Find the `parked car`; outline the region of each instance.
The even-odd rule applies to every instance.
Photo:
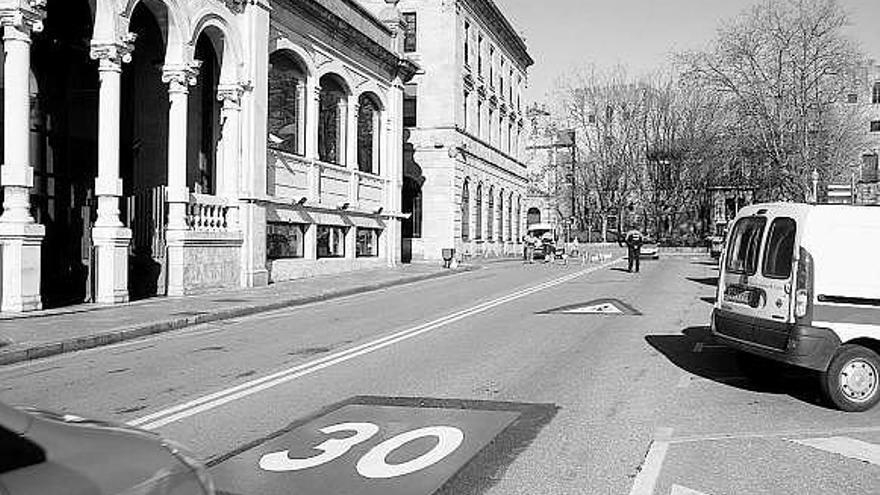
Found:
[[[641,247],[640,252],[640,258],[645,259],[659,259],[659,248],[657,242],[652,238],[646,237]]]
[[[34,409],[19,409],[0,403],[0,495],[57,495],[85,494],[92,495],[127,494],[150,495],[214,495],[213,483],[203,464],[184,448],[153,433],[127,426]]]
[[[745,207],[739,212],[728,235],[724,258],[720,264],[720,274],[712,320],[712,332],[717,340],[742,352],[745,373],[760,376],[761,370],[773,368],[753,365],[757,357],[818,371],[823,393],[832,404],[845,411],[865,411],[880,402],[880,266],[876,261],[876,248],[880,243],[880,208],[863,206],[772,203]]]

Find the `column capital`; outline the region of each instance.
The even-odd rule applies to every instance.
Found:
[[[198,73],[201,66],[201,61],[196,60],[182,64],[167,65],[163,67],[162,82],[169,84],[169,92],[173,93],[177,92],[184,93],[188,92],[188,86],[194,86],[197,82]]]
[[[132,60],[132,53],[134,49],[134,44],[137,38],[137,34],[133,33],[127,33],[121,40],[110,42],[93,42],[90,48],[90,55],[91,59],[99,61],[99,71],[121,71],[121,64],[128,63]]]
[[[43,20],[46,16],[46,6],[47,0],[14,0],[11,5],[6,5],[0,6],[0,26],[12,29],[3,29],[3,40],[15,40],[29,42],[31,33],[34,32],[38,33],[43,31]]]
[[[217,100],[223,103],[223,108],[240,109],[241,99],[245,91],[244,86],[235,82],[234,84],[222,84],[217,87]]]

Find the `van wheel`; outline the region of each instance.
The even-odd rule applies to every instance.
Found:
[[[839,409],[850,412],[859,412],[868,410],[880,401],[880,356],[870,349],[858,345],[848,344],[840,347],[832,359],[827,371],[821,375],[821,383],[824,394]]]

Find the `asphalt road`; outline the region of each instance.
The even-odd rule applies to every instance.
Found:
[[[0,369],[0,400],[137,424],[184,443],[209,462],[221,492],[231,494],[272,493],[322,493],[651,494],[880,494],[880,409],[860,414],[837,413],[818,401],[811,375],[790,370],[768,384],[746,380],[730,351],[711,342],[706,331],[717,272],[708,258],[681,256],[642,262],[642,274],[627,274],[620,264],[593,267],[499,264],[474,272],[216,324]]]

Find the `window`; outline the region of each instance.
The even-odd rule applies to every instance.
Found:
[[[541,222],[541,214],[540,210],[536,207],[532,207],[527,210],[527,222],[526,222],[528,226]]]
[[[880,178],[878,172],[878,154],[867,154],[862,156],[862,165],[861,180],[865,182],[875,182]]]
[[[880,120],[874,120],[876,121],[871,121],[870,126],[870,131],[873,132],[880,132]]]
[[[494,189],[490,186],[489,193],[488,201],[487,220],[487,240],[492,241],[494,236],[494,222],[495,218],[494,203],[495,205],[494,196]]]
[[[483,60],[482,55],[483,39],[483,35],[478,35],[477,44],[477,72],[480,78],[483,76]]]
[[[287,258],[302,258],[304,255],[304,245],[305,233],[307,226],[302,224],[295,224],[276,222],[269,222],[266,227],[266,242],[267,258],[271,260]]]
[[[415,179],[411,177],[405,176],[402,189],[402,209],[404,214],[410,214],[409,218],[405,218],[402,223],[402,237],[407,238],[421,238],[422,214],[422,193],[421,184]]]
[[[505,63],[502,58],[500,62],[499,83],[499,98],[503,99],[505,91],[505,83],[504,85],[505,79],[504,77],[505,73]]]
[[[469,129],[469,117],[468,113],[469,107],[469,101],[470,95],[469,91],[465,90],[463,94],[463,127],[467,133]]]
[[[488,63],[489,65],[489,85],[494,88],[494,82],[495,84],[494,75],[494,68],[495,52],[495,48],[490,46]]]
[[[483,202],[482,193],[482,184],[478,184],[476,189],[475,214],[475,239],[479,240],[482,239],[482,222],[483,224],[482,209]]]
[[[875,82],[872,89],[872,104],[880,104],[880,82]]]
[[[345,134],[342,109],[345,107],[347,99],[345,90],[335,77],[326,74],[320,81],[320,88],[318,134],[319,159],[324,162],[340,164],[344,164]]]
[[[268,147],[299,155],[303,154],[305,123],[304,119],[305,109],[304,93],[306,77],[301,65],[285,52],[275,52],[270,55],[268,77]]]
[[[380,229],[364,228],[357,228],[356,235],[356,257],[379,257],[378,244],[380,232]]]
[[[470,36],[470,26],[469,22],[465,21],[464,26],[464,62],[465,66],[470,66],[470,42],[469,44]]]
[[[507,234],[506,238],[508,242],[513,240],[513,198],[511,195],[506,206],[508,207],[507,214]]]
[[[494,139],[494,111],[490,106],[488,114],[488,127],[489,125],[488,132],[487,140],[491,143]]]
[[[417,50],[417,17],[415,12],[411,12],[409,13],[403,13],[402,16],[406,24],[404,36],[403,48],[405,53],[414,52]]]
[[[467,242],[470,238],[470,234],[469,230],[470,226],[470,206],[469,183],[466,179],[463,185],[461,203],[461,240]]]
[[[849,93],[847,96],[847,103],[852,104],[858,103],[858,95],[855,93]]]
[[[742,219],[737,222],[731,235],[730,248],[726,262],[728,272],[752,275],[756,273],[761,240],[766,220],[762,217],[752,217]]]
[[[509,90],[508,101],[509,99],[511,105],[513,105],[514,99],[514,76],[512,68],[509,73]]]
[[[482,100],[478,99],[477,103],[476,124],[476,136],[481,137],[482,129]]]
[[[783,279],[787,279],[791,276],[792,261],[795,241],[796,229],[796,224],[794,220],[790,218],[775,218],[771,224],[766,245],[763,263],[763,275],[769,278]]]
[[[504,208],[505,204],[504,199],[504,190],[502,189],[499,196],[498,213],[498,240],[504,242]]]
[[[345,256],[345,237],[348,229],[344,227],[321,225],[317,225],[317,258],[341,258]]]
[[[362,172],[378,174],[380,170],[380,149],[381,119],[380,108],[374,95],[364,94],[359,98],[357,134],[357,153],[358,169]]]
[[[412,84],[407,84],[404,89],[403,114],[403,123],[404,127],[417,127],[417,86]]]

